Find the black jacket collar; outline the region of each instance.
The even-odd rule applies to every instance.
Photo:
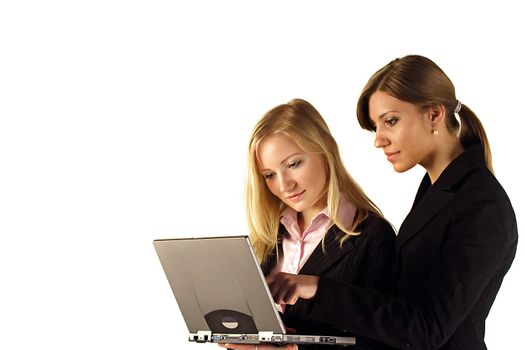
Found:
[[[420,185],[411,210],[400,228],[396,245],[397,252],[403,244],[420,230],[424,225],[441,211],[450,201],[454,197],[456,186],[473,170],[485,165],[484,151],[482,144],[477,144],[468,148],[451,162],[445,169],[433,185],[427,172]]]

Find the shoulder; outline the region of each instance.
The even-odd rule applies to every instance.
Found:
[[[451,224],[460,229],[462,235],[470,236],[475,234],[476,232],[486,237],[490,236],[497,240],[501,241],[503,237],[507,237],[513,242],[517,235],[517,226],[515,214],[511,202],[502,186],[493,174],[486,167],[481,167],[472,171],[459,182],[451,189],[455,194],[454,203],[450,209]],[[484,232],[491,232],[491,235],[485,235]]]
[[[465,205],[472,205],[475,207],[479,205],[489,208],[501,208],[499,209],[513,214],[513,211],[511,203],[504,189],[494,175],[485,167],[480,167],[470,172],[467,176],[463,177],[451,190],[456,193],[457,201],[457,209],[464,209]]]
[[[481,144],[477,144],[468,148],[451,162],[444,170],[434,184],[427,183],[428,187],[432,187],[433,190],[449,192],[457,196],[456,200],[461,198],[467,202],[470,200],[475,201],[483,198],[489,200],[497,200],[502,204],[511,204],[503,188],[492,172],[487,168],[485,164],[483,148]],[[423,180],[421,187],[424,187],[425,180],[428,180],[428,173]]]
[[[360,232],[360,236],[367,237],[367,239],[376,239],[392,241],[393,242],[396,236],[395,232],[391,224],[384,218],[372,213],[368,213],[367,217],[357,226],[357,230]]]

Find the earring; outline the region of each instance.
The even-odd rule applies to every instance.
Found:
[[[438,135],[439,133],[439,129],[438,131],[437,127],[433,129],[432,132],[433,135]]]

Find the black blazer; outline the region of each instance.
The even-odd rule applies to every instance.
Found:
[[[336,281],[321,277],[316,298],[309,303],[309,316],[329,323],[332,312],[337,311],[346,315],[332,322],[333,326],[347,329],[361,335],[382,341],[398,348],[426,349],[469,350],[487,349],[484,342],[485,321],[505,274],[510,267],[516,252],[518,236],[515,215],[506,193],[492,174],[485,166],[482,145],[476,145],[467,149],[446,168],[433,186],[426,174],[417,193],[413,207],[401,227],[396,242],[396,261],[394,274],[397,298],[354,286],[344,286]]]
[[[324,251],[320,242],[299,272],[300,274],[321,276],[344,283],[350,283],[361,286],[373,288],[388,293],[392,292],[393,288],[392,266],[394,261],[395,233],[392,227],[382,218],[371,214],[356,228],[362,234],[348,238],[341,248],[339,239],[344,234],[336,225],[332,226],[327,233],[324,240]],[[327,323],[308,316],[305,309],[308,304],[305,300],[300,299],[295,305],[286,305],[283,321],[287,327],[296,329],[298,333],[305,334],[354,336],[341,328],[333,327]],[[350,347],[355,350],[372,349],[386,349],[385,345],[359,338],[356,346]],[[262,270],[266,276],[276,264],[276,256],[275,251],[262,263]],[[322,346],[303,346],[299,348],[312,349],[336,350],[342,347],[331,345]],[[342,315],[337,310],[330,314],[330,318],[337,318]],[[281,234],[286,232],[282,224],[280,230]],[[279,243],[278,248],[282,252],[282,247]]]

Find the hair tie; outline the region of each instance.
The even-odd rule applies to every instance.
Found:
[[[456,114],[460,112],[462,105],[462,103],[458,100],[457,99],[457,104],[454,110],[454,114],[455,112]]]
[[[462,105],[462,103],[458,100],[457,99],[457,104],[454,110],[454,115],[458,123],[458,129],[456,133],[456,135],[459,139],[461,132],[461,128],[462,126],[461,119],[458,113],[460,112]]]

